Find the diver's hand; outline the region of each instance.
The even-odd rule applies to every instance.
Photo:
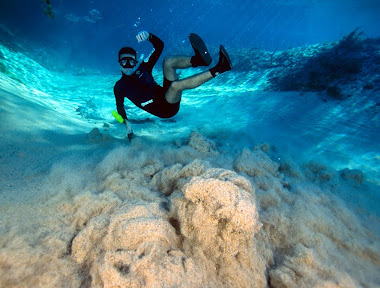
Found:
[[[130,122],[129,121],[125,119],[124,125],[125,123],[127,135],[132,134],[133,134],[132,126]]]
[[[139,32],[137,36],[136,37],[136,38],[138,42],[138,43],[143,42],[149,39],[149,32],[145,31],[140,31],[142,32]]]
[[[126,126],[127,137],[130,142],[133,139],[134,135],[133,130],[132,132],[132,127],[131,123],[127,120],[125,118],[125,122],[124,123]]]

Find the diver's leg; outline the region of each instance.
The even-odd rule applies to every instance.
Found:
[[[174,81],[178,79],[175,69],[183,69],[192,67],[207,66],[211,65],[212,59],[204,42],[201,37],[194,33],[190,33],[189,38],[190,42],[195,53],[195,55],[191,57],[181,56],[174,56],[165,58],[163,65],[163,69],[164,75],[167,80]]]
[[[163,66],[163,73],[165,78],[170,81],[175,81],[179,78],[176,72],[176,69],[183,69],[192,67],[191,61],[191,57],[181,56],[172,56],[164,59]]]
[[[209,71],[192,76],[184,79],[178,80],[178,76],[175,69],[183,69],[193,67],[191,61],[194,57],[178,56],[172,56],[164,59],[163,66],[163,71],[164,77],[168,80],[172,82],[165,94],[166,100],[170,103],[176,103],[180,101],[183,90],[195,88],[199,86],[212,78],[212,76]]]
[[[213,77],[215,77],[220,74],[230,70],[232,69],[232,63],[230,58],[226,50],[223,45],[220,45],[219,52],[219,61],[216,66],[212,68],[209,70],[211,73]]]
[[[220,74],[232,69],[232,64],[229,56],[223,45],[220,45],[219,56],[219,61],[216,66],[212,68],[208,71],[183,79],[179,80],[175,80],[171,83],[165,95],[166,100],[170,103],[178,103],[181,99],[182,91],[195,88],[210,80]],[[165,78],[168,80],[173,81],[172,79],[177,79],[173,77],[171,79]]]
[[[212,79],[213,77],[210,71],[207,71],[202,73],[194,75],[190,77],[172,82],[167,91],[165,95],[166,100],[170,103],[176,103],[180,101],[182,95],[182,91],[195,88]]]

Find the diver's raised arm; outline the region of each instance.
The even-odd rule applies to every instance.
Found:
[[[149,55],[148,60],[146,60],[148,69],[152,70],[154,65],[155,65],[159,58],[163,50],[164,46],[164,42],[159,38],[151,33],[150,33],[146,31],[142,31],[137,34],[136,38],[139,43],[149,40],[152,43],[154,48],[151,54]]]

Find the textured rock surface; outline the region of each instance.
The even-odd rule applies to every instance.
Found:
[[[380,265],[379,240],[334,192],[359,185],[361,174],[357,171],[344,170],[338,173],[321,164],[311,163],[300,166],[292,162],[276,163],[269,155],[271,147],[267,145],[244,149],[232,159],[219,154],[202,153],[192,147],[153,147],[141,141],[134,141],[130,146],[113,149],[93,167],[68,161],[53,165],[44,185],[46,199],[32,205],[21,204],[17,209],[4,214],[0,244],[0,287],[204,287],[377,287],[380,281],[377,271]],[[213,168],[215,164],[222,162],[228,169]],[[209,143],[202,135],[202,142]]]

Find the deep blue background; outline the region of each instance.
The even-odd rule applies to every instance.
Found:
[[[42,2],[35,0],[0,0],[0,24],[8,28],[18,40],[24,40],[48,51],[47,57],[52,56],[54,61],[87,66],[92,68],[113,71],[118,68],[115,64],[115,57],[119,48],[126,45],[135,46],[139,52],[148,53],[152,46],[144,44],[138,46],[134,38],[138,31],[147,30],[157,35],[164,40],[166,47],[163,54],[185,53],[188,48],[187,35],[194,31],[204,37],[211,50],[215,53],[219,44],[223,43],[228,49],[250,47],[272,50],[282,49],[325,41],[335,41],[359,26],[370,37],[380,37],[380,0],[350,1],[262,1],[245,0],[183,1],[138,1],[134,3],[125,0],[103,1],[99,0],[83,1],[51,0],[55,16],[53,21],[43,14],[41,8]],[[75,24],[64,17],[71,14],[82,18],[89,15],[91,9],[98,9],[104,18],[96,23],[81,21]]]

